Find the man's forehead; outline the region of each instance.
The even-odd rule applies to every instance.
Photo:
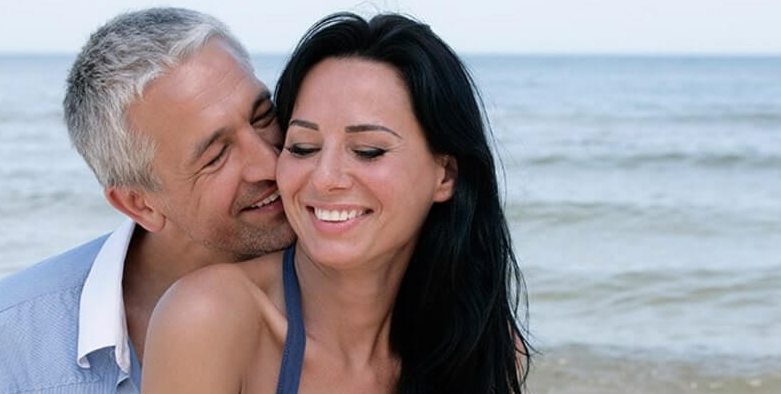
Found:
[[[269,98],[268,89],[254,75],[249,67],[234,53],[218,42],[212,42],[178,65],[172,67],[169,71],[147,84],[140,99],[127,106],[126,117],[136,131],[145,132],[151,135],[158,144],[173,137],[177,140],[195,138],[197,139],[220,128],[230,127],[240,113],[239,118],[249,116],[256,101]]]
[[[230,49],[217,45],[208,45],[199,51],[193,54],[184,61],[172,67],[159,77],[149,83],[143,92],[142,97],[156,92],[175,100],[194,99],[233,89],[237,85],[242,84],[257,89],[266,88],[255,76],[251,68],[244,60],[237,56]]]

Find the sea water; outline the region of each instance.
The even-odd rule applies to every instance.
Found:
[[[534,393],[781,393],[781,57],[605,56],[464,56],[481,91],[501,159],[505,207],[528,291],[528,325],[535,350],[528,387]],[[4,56],[0,61],[0,277],[111,230],[123,219],[107,204],[93,175],[69,143],[62,119],[64,81],[73,56]],[[285,59],[278,55],[258,55],[253,58],[257,75],[272,88]]]

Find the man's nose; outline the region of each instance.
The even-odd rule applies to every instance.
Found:
[[[265,139],[250,125],[247,129],[241,133],[243,157],[244,162],[243,177],[249,183],[267,180],[275,180],[276,166],[279,153],[278,147],[274,145],[273,141]]]

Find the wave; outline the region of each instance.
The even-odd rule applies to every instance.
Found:
[[[530,288],[529,299],[531,328],[545,345],[559,346],[575,342],[602,349],[609,348],[624,358],[643,352],[647,353],[660,352],[667,356],[695,363],[723,358],[741,357],[755,361],[776,356],[776,366],[781,366],[778,351],[781,341],[776,334],[781,328],[781,312],[775,302],[781,297],[779,268],[780,264],[753,272],[742,268],[724,269],[673,269],[657,268],[652,265],[639,269],[611,274],[599,270],[556,272],[526,271]]]
[[[643,205],[637,203],[604,201],[592,202],[564,201],[528,201],[524,202],[511,202],[504,208],[510,222],[519,226],[555,227],[584,225],[596,230],[645,231],[667,235],[694,235],[735,234],[736,230],[742,235],[757,234],[763,237],[779,233],[778,219],[781,215],[781,206],[767,207],[737,208],[728,204],[721,206],[674,205],[650,204]]]
[[[91,175],[83,170],[78,169],[71,171],[64,171],[55,175],[60,179],[54,180],[52,175],[43,175],[36,171],[20,171],[7,176],[8,183],[6,188],[1,194],[5,200],[0,207],[0,214],[7,220],[15,220],[19,218],[23,218],[31,212],[51,212],[56,215],[69,212],[75,215],[79,213],[83,215],[102,214],[103,210],[95,211],[96,207],[101,207],[107,204],[100,187]],[[61,182],[65,178],[68,182]]]
[[[736,103],[736,108],[721,106],[690,108],[670,107],[669,98],[663,100],[653,101],[643,104],[639,103],[634,106],[627,104],[610,104],[610,100],[598,100],[600,106],[584,103],[582,108],[546,107],[547,103],[507,104],[490,109],[490,114],[494,124],[500,127],[503,123],[513,124],[518,122],[522,124],[537,123],[552,125],[567,125],[572,127],[595,126],[645,125],[654,127],[684,125],[689,127],[693,124],[707,126],[772,126],[781,125],[781,107],[768,105],[758,107],[743,103]]]
[[[36,124],[49,125],[53,124],[60,125],[64,124],[64,120],[63,110],[60,108],[41,109],[31,108],[27,108],[23,110],[16,110],[12,111],[6,110],[0,110],[0,128],[7,127],[12,124],[16,123],[29,124]]]
[[[655,152],[621,156],[613,154],[598,154],[586,156],[559,154],[550,154],[517,159],[517,165],[524,166],[551,166],[564,165],[598,167],[617,167],[630,169],[648,166],[676,166],[685,165],[716,169],[742,168],[755,169],[781,169],[781,154],[739,153],[700,153],[678,152]]]
[[[723,125],[728,124],[732,125],[739,124],[758,124],[762,125],[771,124],[781,124],[781,114],[777,108],[765,111],[727,112],[722,108],[715,108],[706,112],[699,113],[695,112],[689,113],[666,113],[629,115],[603,114],[565,114],[557,118],[545,117],[538,117],[539,120],[544,119],[554,120],[558,122],[589,123],[604,125],[624,123],[656,125],[661,124],[698,124],[707,125],[716,124]]]
[[[643,118],[639,119],[642,121],[658,121],[676,123],[696,123],[701,124],[717,123],[721,124],[728,123],[730,124],[735,123],[763,123],[781,124],[781,113],[779,108],[775,108],[764,111],[750,112],[752,111],[730,113],[721,108],[716,108],[706,113],[679,114],[671,115],[661,115]]]
[[[662,309],[687,305],[725,310],[744,311],[754,308],[776,310],[775,297],[780,292],[781,266],[774,266],[743,271],[732,269],[700,268],[692,269],[667,269],[648,267],[641,269],[624,269],[613,273],[603,270],[597,275],[593,272],[581,273],[573,271],[561,272],[557,270],[537,268],[532,274],[536,282],[533,298],[536,302],[573,303],[588,305],[588,309],[599,310],[601,314],[617,314],[630,313],[648,308]]]
[[[666,351],[647,351],[635,348],[619,349],[602,346],[591,346],[579,344],[572,344],[544,349],[533,360],[528,381],[529,392],[541,394],[551,393],[566,394],[617,394],[622,393],[655,394],[662,393],[669,394],[703,392],[715,394],[752,393],[768,394],[781,392],[781,357],[746,358],[740,355],[693,355],[684,356],[672,355]]]

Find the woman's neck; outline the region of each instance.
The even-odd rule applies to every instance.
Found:
[[[303,314],[305,318],[307,335],[331,355],[337,357],[349,368],[360,368],[381,360],[386,360],[393,357],[390,347],[390,331],[392,311],[399,287],[411,255],[412,247],[406,248],[383,261],[369,261],[357,267],[348,269],[337,269],[311,261],[301,246],[296,245],[296,270],[300,282]]]

